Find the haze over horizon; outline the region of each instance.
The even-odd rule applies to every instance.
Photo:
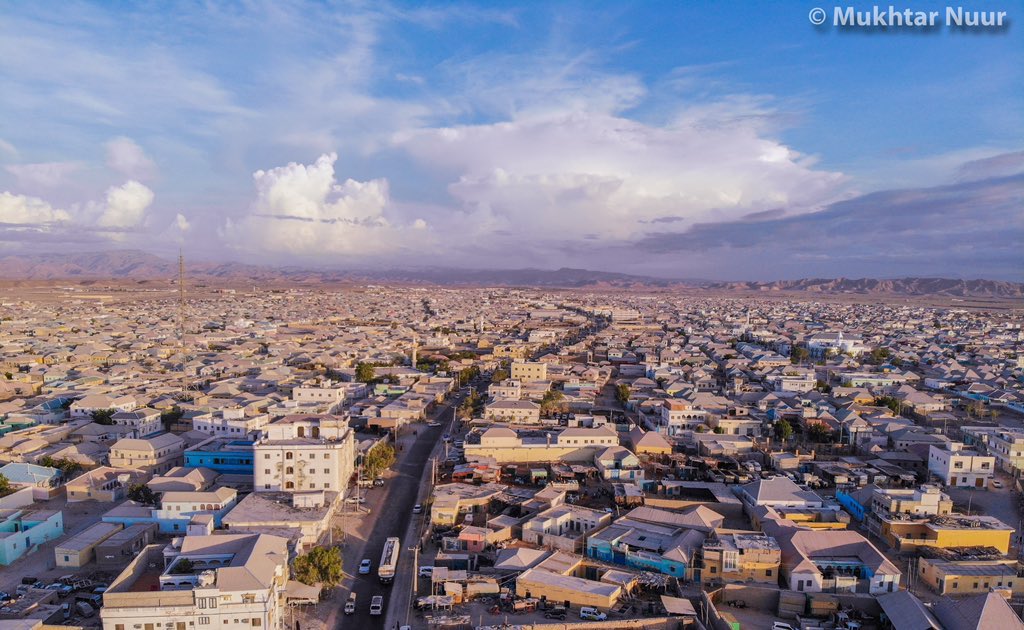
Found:
[[[1020,29],[978,36],[946,31],[924,35],[839,32],[811,27],[806,18],[811,4],[560,3],[496,8],[488,3],[347,5],[291,3],[109,7],[99,3],[71,3],[56,12],[44,5],[11,4],[0,24],[0,121],[0,254],[137,249],[167,256],[182,248],[192,259],[320,267],[580,268],[673,278],[772,280],[809,277],[937,277],[1024,281],[1024,75]]]

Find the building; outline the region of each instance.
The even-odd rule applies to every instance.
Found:
[[[543,595],[551,602],[568,602],[571,607],[587,606],[607,610],[613,607],[622,596],[624,592],[629,590],[635,580],[635,576],[630,573],[586,564],[584,558],[563,552],[556,552],[535,566],[526,570],[516,578],[516,596],[521,597],[539,597]]]
[[[10,565],[34,547],[48,541],[57,539],[64,534],[62,511],[56,510],[40,510],[0,509],[0,565]]]
[[[540,405],[529,400],[497,400],[486,405],[484,411],[484,419],[493,422],[503,422],[529,424],[538,424],[540,420]]]
[[[619,443],[618,437],[614,430],[608,427],[588,428],[568,428],[558,432],[546,432],[542,435],[525,434],[521,435],[512,429],[501,427],[492,427],[482,433],[478,443],[467,442],[463,447],[467,461],[492,461],[499,464],[510,463],[549,463],[561,461],[580,463],[591,463],[596,453]]]
[[[523,382],[542,381],[547,379],[548,367],[547,363],[541,362],[514,361],[511,365],[510,375],[512,379]]]
[[[191,468],[207,468],[222,474],[231,474],[254,475],[255,465],[254,441],[242,439],[219,437],[212,437],[184,451],[184,466]]]
[[[111,419],[115,425],[122,426],[131,429],[130,437],[137,438],[146,437],[159,432],[163,429],[160,411],[150,408],[139,408],[128,411],[119,411],[113,414]]]
[[[184,442],[182,438],[169,432],[150,438],[122,438],[112,445],[109,455],[110,466],[116,468],[141,469],[153,474],[161,474],[176,466],[180,466],[183,460]]]
[[[858,356],[867,350],[861,335],[849,334],[839,332],[825,332],[813,334],[807,338],[806,345],[811,354],[815,356],[822,356],[826,354],[847,354],[853,356]]]
[[[953,513],[947,515],[918,518],[896,515],[888,519],[882,519],[879,535],[900,552],[913,552],[922,547],[954,548],[959,547],[994,547],[1002,553],[1008,553],[1011,537],[1014,532],[1013,528],[994,517],[985,515],[975,515],[969,516]]]
[[[264,413],[251,415],[247,415],[245,408],[225,408],[193,417],[192,422],[194,430],[200,431],[218,437],[224,437],[249,440],[257,438],[260,431],[270,420],[269,415]]]
[[[266,426],[264,436],[254,444],[254,487],[257,492],[270,491],[299,492],[324,490],[341,494],[345,492],[354,473],[356,449],[354,435],[345,417],[318,414],[286,416]]]
[[[928,471],[933,475],[938,478],[947,486],[984,488],[993,475],[995,466],[995,457],[988,455],[983,455],[977,450],[966,447],[961,442],[951,442],[942,446],[929,445]]]
[[[126,527],[95,546],[94,554],[97,565],[100,569],[107,570],[115,569],[119,571],[141,553],[144,548],[153,542],[157,532],[157,524],[147,523],[140,523]]]
[[[110,523],[101,521],[94,524],[82,532],[58,544],[54,550],[56,565],[60,567],[81,568],[94,560],[96,547],[123,529],[122,525],[118,523]]]
[[[598,474],[602,479],[614,481],[627,481],[638,483],[644,479],[644,471],[637,456],[625,447],[616,445],[607,447],[597,453],[594,458],[594,464],[598,470]]]
[[[232,534],[211,536],[184,536],[166,547],[150,545],[113,581],[103,597],[104,604],[100,612],[103,630],[133,630],[137,626],[146,630],[155,630],[156,626],[178,630],[208,627],[212,629],[241,627],[275,629],[280,627],[288,574],[288,548],[286,539],[264,534]]]
[[[151,474],[143,470],[123,468],[101,467],[83,473],[65,484],[67,499],[69,503],[85,501],[114,502],[124,500],[130,487],[135,484],[146,483],[151,478]]]
[[[986,593],[993,589],[1009,592],[1014,599],[1024,593],[1024,573],[1019,569],[1016,561],[1007,558],[995,549],[980,547],[943,549],[931,548],[919,550],[920,556],[917,562],[918,580],[940,595],[956,596]]]
[[[161,496],[160,505],[160,510],[154,514],[158,520],[182,520],[189,521],[195,516],[201,514],[212,514],[215,526],[219,527],[223,516],[237,504],[237,491],[231,488],[220,487],[209,491],[176,491],[166,492]]]
[[[778,584],[781,559],[781,548],[775,538],[759,533],[718,534],[706,540],[701,549],[701,566],[699,578],[702,583],[716,582],[723,583],[760,583],[774,586]]]
[[[737,495],[746,506],[788,507],[805,508],[820,508],[824,506],[824,500],[813,491],[803,489],[787,477],[780,476],[767,479],[761,479],[741,486]]]
[[[110,410],[116,411],[130,411],[138,407],[137,401],[132,396],[124,396],[115,398],[102,394],[92,394],[79,399],[72,403],[69,408],[71,419],[90,418],[94,412]]]
[[[659,417],[653,426],[648,427],[657,432],[670,436],[674,436],[697,429],[697,427],[706,425],[709,413],[689,401],[672,399],[664,402],[661,408]],[[648,425],[653,423],[648,415]]]
[[[681,579],[690,578],[695,553],[703,544],[708,532],[723,521],[722,517],[704,507],[699,507],[684,513],[673,512],[642,506],[631,511],[607,527],[589,536],[587,540],[587,555],[595,559],[646,571],[654,571]]]
[[[221,519],[224,525],[230,532],[271,533],[287,537],[298,548],[309,548],[322,542],[330,533],[331,519],[340,505],[340,496],[338,492],[321,490],[298,493],[270,492],[256,492],[248,494]]]
[[[612,514],[574,505],[563,504],[545,510],[525,522],[522,527],[522,538],[524,542],[535,546],[575,553],[583,550],[585,537],[594,530],[607,526],[612,521]]]
[[[993,432],[988,435],[988,454],[994,456],[1000,469],[1014,476],[1019,476],[1021,470],[1024,470],[1024,431],[1004,428]]]

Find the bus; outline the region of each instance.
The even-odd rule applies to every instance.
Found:
[[[392,582],[397,568],[400,545],[400,540],[396,536],[386,539],[378,569],[378,574],[380,582],[384,584],[388,584]]]

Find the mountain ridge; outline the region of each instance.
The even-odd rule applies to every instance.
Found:
[[[323,282],[393,282],[413,284],[460,286],[510,286],[549,288],[683,288],[725,291],[768,293],[790,292],[799,293],[972,297],[1024,298],[1024,284],[997,280],[912,277],[888,279],[866,278],[807,278],[794,280],[721,282],[687,279],[672,279],[566,267],[553,270],[532,268],[512,269],[398,268],[372,271],[292,266],[277,267],[233,262],[201,262],[189,261],[186,270],[191,278],[209,280],[263,281],[286,280],[299,284]],[[13,254],[0,256],[0,279],[26,281],[127,279],[144,280],[172,279],[178,275],[177,263],[140,250],[113,250],[100,252]]]

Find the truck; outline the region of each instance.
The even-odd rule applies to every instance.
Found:
[[[400,548],[400,539],[396,537],[386,539],[378,569],[378,575],[379,579],[382,584],[389,584],[393,581],[397,567]]]
[[[351,591],[344,607],[344,614],[349,615],[354,614],[356,608],[357,594]]]

